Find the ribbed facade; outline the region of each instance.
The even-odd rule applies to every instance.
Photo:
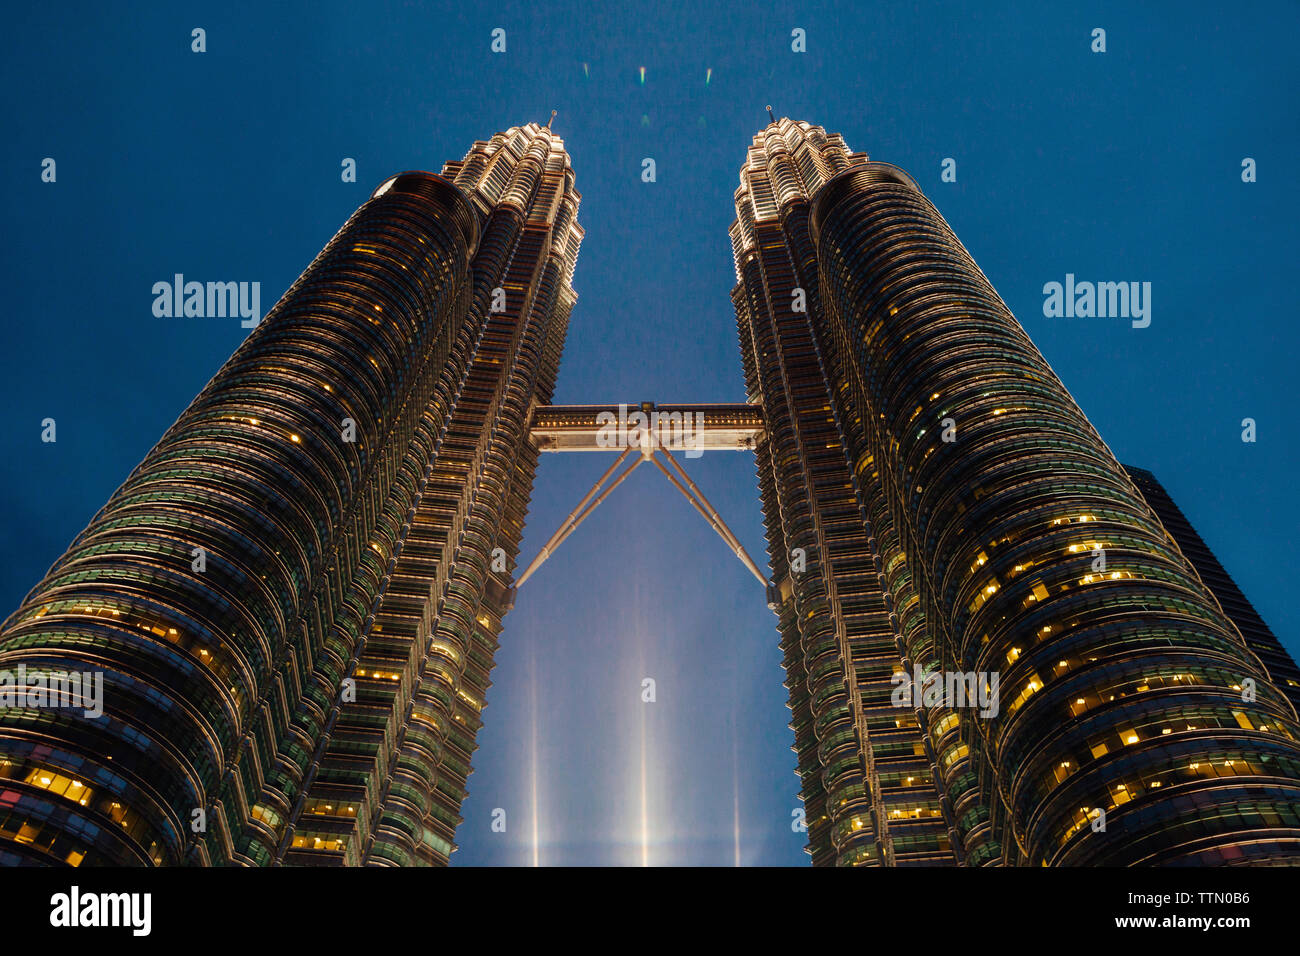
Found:
[[[915,719],[915,756],[929,770],[920,805],[947,823],[952,858],[967,865],[1092,865],[1293,862],[1300,858],[1300,749],[1295,711],[934,206],[901,170],[854,155],[818,128],[783,119],[758,135],[743,172],[732,236],[740,282],[735,295],[751,397],[766,405],[771,446],[757,456],[774,571],[789,596],[780,612],[813,862],[907,863],[877,741],[893,743],[886,715]],[[997,716],[941,705],[898,708],[878,703],[890,669],[999,676]],[[858,516],[841,534],[828,534],[811,489],[843,480]],[[843,839],[846,812],[862,808],[874,827],[874,854]],[[838,582],[849,540],[850,560],[869,563],[859,591],[845,595]],[[807,549],[808,571],[791,574],[790,550]],[[872,650],[859,659],[853,638],[859,620]],[[805,289],[807,312],[793,312],[791,286]]]
[[[533,123],[499,134],[438,174],[407,172],[388,181],[358,210],[160,441],[0,630],[0,671],[103,673],[104,714],[32,706],[0,709],[0,862],[76,864],[445,864],[453,839],[536,461],[526,428],[531,405],[549,402],[574,293],[570,284],[581,238],[572,170],[560,138]]]
[[[848,152],[841,138],[805,124],[782,120],[757,136],[742,171],[731,235],[739,282],[733,292],[749,399],[765,407],[768,437],[755,452],[773,575],[780,597],[778,615],[811,857],[814,864],[866,865],[951,864],[956,860],[950,829],[951,811],[937,785],[938,769],[917,714],[891,706],[892,676],[904,665],[889,614],[895,599],[913,640],[922,641],[928,632],[916,623],[907,569],[884,549],[884,526],[871,538],[837,418],[837,374],[819,340],[818,275],[808,224],[809,200],[825,182],[866,157]],[[887,573],[897,592],[887,591],[881,573]]]

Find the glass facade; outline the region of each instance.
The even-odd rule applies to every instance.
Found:
[[[785,601],[779,610],[813,862],[1039,865],[1294,862],[1300,847],[1300,748],[1295,710],[934,206],[903,171],[847,151],[839,137],[783,118],[758,135],[743,169],[732,236],[739,282],[734,294],[751,397],[767,409],[769,442],[757,453],[772,564]],[[999,680],[996,714],[956,705],[950,697],[899,708],[887,696],[891,671]],[[901,803],[893,786],[900,777],[925,784]]]
[[[950,864],[957,861],[952,836],[953,808],[946,803],[922,715],[892,706],[893,676],[903,666],[893,619],[901,616],[910,640],[923,643],[928,634],[915,613],[908,569],[880,544],[891,532],[883,522],[873,533],[863,511],[870,504],[859,493],[836,410],[842,400],[831,356],[819,340],[818,273],[808,216],[810,199],[823,184],[866,158],[848,151],[840,137],[784,119],[757,136],[742,172],[731,235],[739,282],[733,291],[749,399],[766,410],[766,439],[756,451],[760,491],[778,600],[779,627],[813,864],[869,865]]]
[[[549,401],[574,295],[571,282],[581,237],[573,175],[563,143],[550,129],[531,124],[498,134],[438,173],[404,173],[382,184],[279,301],[0,630],[0,670],[24,673],[30,685],[48,674],[103,675],[103,714],[38,705],[0,708],[0,862],[71,864],[445,864],[457,822],[537,457],[526,432],[531,405]]]

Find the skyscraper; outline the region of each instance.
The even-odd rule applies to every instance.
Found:
[[[385,181],[348,221],[4,624],[0,637],[0,670],[21,674],[18,699],[0,710],[0,862],[95,864],[445,864],[457,821],[537,456],[527,434],[532,405],[549,402],[574,295],[571,282],[582,234],[572,168],[562,142],[548,127],[530,124],[500,133],[435,173],[404,173]],[[102,715],[88,716],[84,695],[66,695],[60,708],[28,690],[91,673],[103,676]]]
[[[763,584],[778,617],[811,858],[815,864],[894,865],[1293,863],[1300,859],[1300,672],[1152,476],[1120,466],[940,215],[908,176],[806,123],[775,119],[752,144],[736,195],[734,302],[750,405],[639,405],[640,414],[691,415],[695,449],[754,449],[774,580],[768,581],[653,430],[623,451],[529,567],[534,569],[640,461],[654,462]],[[448,862],[503,617],[512,604],[519,542],[539,449],[605,451],[602,421],[629,406],[551,406],[582,235],[570,158],[551,128],[529,124],[495,135],[437,173],[405,172],[381,184],[187,409],[0,630],[0,863],[400,865]],[[597,489],[628,457],[634,460],[604,492]]]
[[[934,206],[902,170],[867,159],[818,127],[781,118],[756,136],[742,170],[731,234],[739,283],[733,292],[750,399],[767,409],[767,439],[757,457],[802,787],[813,863],[1071,865],[1297,862],[1300,858],[1300,743],[1295,710]]]
[[[866,156],[849,153],[840,137],[783,119],[754,140],[736,196],[737,219],[731,230],[739,282],[733,292],[749,399],[765,407],[768,439],[755,453],[774,579],[780,594],[779,620],[811,856],[814,864],[955,863],[949,816],[933,773],[925,733],[913,714],[890,707],[891,679],[901,660],[868,530],[834,412],[835,371],[827,368],[814,340],[817,278],[807,220],[808,199],[821,185]]]

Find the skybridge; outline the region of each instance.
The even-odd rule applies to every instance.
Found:
[[[534,442],[542,452],[596,452],[629,447],[628,442],[648,433],[654,445],[672,450],[684,450],[688,458],[697,457],[705,451],[753,450],[765,432],[762,406],[747,404],[693,404],[659,405],[644,401],[640,404],[540,406],[535,409],[530,430]]]
[[[539,406],[533,412],[529,435],[542,452],[610,452],[618,455],[520,575],[515,586],[520,587],[577,528],[637,467],[651,462],[709,524],[728,547],[764,587],[771,607],[776,605],[775,589],[679,462],[674,451],[689,459],[700,457],[706,451],[754,451],[765,435],[762,406],[750,404],[685,404],[663,405],[643,401],[639,404]]]

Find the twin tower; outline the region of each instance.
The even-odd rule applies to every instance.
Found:
[[[351,217],[14,612],[0,634],[0,863],[67,865],[445,865],[451,853],[503,618],[512,604],[524,518],[539,454],[569,417],[549,406],[575,294],[571,285],[582,236],[571,159],[551,128],[532,124],[499,133],[441,171],[393,176]],[[780,118],[756,136],[741,171],[731,236],[739,282],[733,290],[748,402],[699,414],[755,455],[769,550],[768,600],[777,613],[812,862],[845,865],[1121,865],[1300,862],[1300,672],[1219,568],[1222,590],[1192,558],[1195,534],[1149,476],[1121,467],[931,202],[903,171],[853,152],[821,128]]]

